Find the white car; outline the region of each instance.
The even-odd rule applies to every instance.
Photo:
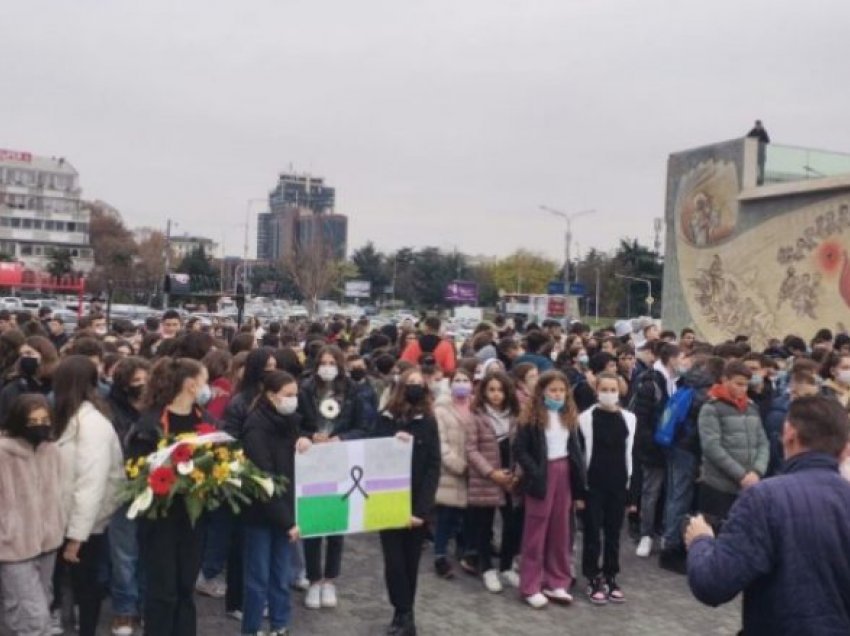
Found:
[[[23,302],[20,298],[14,297],[3,297],[3,306],[7,309],[18,310],[24,308]]]

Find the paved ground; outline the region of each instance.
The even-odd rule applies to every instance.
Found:
[[[739,627],[740,601],[716,609],[703,606],[690,595],[684,577],[658,569],[656,557],[646,560],[635,558],[633,543],[624,537],[620,582],[629,601],[625,605],[597,607],[590,605],[579,591],[576,595],[576,603],[569,607],[551,606],[541,611],[532,610],[523,604],[513,590],[497,595],[487,593],[477,579],[459,572],[455,580],[445,581],[435,576],[429,551],[423,554],[417,609],[418,632],[424,636],[477,636],[519,634],[528,636],[566,634],[604,636],[630,636],[723,635],[736,633]],[[293,592],[294,619],[291,626],[293,633],[348,636],[374,636],[382,634],[391,616],[382,579],[382,562],[377,536],[364,535],[348,539],[338,588],[340,605],[334,610],[305,610],[302,605],[303,593]],[[199,597],[199,635],[206,636],[239,634],[239,624],[223,615],[223,602]]]

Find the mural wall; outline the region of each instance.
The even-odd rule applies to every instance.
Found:
[[[741,166],[733,159],[712,157],[685,163],[685,169],[668,175],[668,255],[665,276],[665,323],[678,328],[690,323],[702,337],[715,343],[741,334],[749,334],[756,344],[762,347],[768,338],[794,333],[809,339],[820,326],[843,330],[850,317],[850,192],[806,197],[783,196],[739,204]],[[675,297],[669,298],[671,313],[667,316],[667,289]],[[667,284],[671,275],[678,279],[671,289]]]

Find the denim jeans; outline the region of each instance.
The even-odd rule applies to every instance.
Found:
[[[244,524],[244,586],[242,632],[246,634],[258,632],[262,625],[264,608],[268,605],[270,626],[273,631],[288,627],[291,612],[289,582],[290,550],[289,536],[279,528],[258,525]]]
[[[126,514],[129,506],[123,506],[113,515],[108,528],[109,551],[111,566],[110,591],[113,613],[117,616],[139,617],[142,604],[142,563],[139,558],[138,529],[136,521],[127,519]]]
[[[695,484],[697,473],[697,457],[691,453],[678,447],[672,447],[667,450],[667,467],[666,490],[664,513],[664,534],[663,538],[665,550],[679,549],[683,546],[682,521],[690,511],[693,504]]]
[[[204,525],[204,537],[202,567],[201,571],[205,579],[213,579],[223,572],[227,563],[234,517],[232,512],[228,506],[223,505],[206,515],[203,521]]]
[[[303,552],[303,544],[300,540],[290,545],[290,556],[289,583],[290,585],[294,585],[303,575],[306,576]]]
[[[434,533],[434,557],[438,558],[447,556],[448,544],[452,538],[457,538],[462,530],[465,511],[466,509],[440,505],[436,507],[436,525]],[[462,545],[457,547],[462,550]]]
[[[642,483],[640,513],[640,533],[642,537],[647,536],[651,537],[655,535],[656,515],[658,503],[664,482],[665,472],[664,466],[658,466],[643,464],[641,468],[642,474]]]

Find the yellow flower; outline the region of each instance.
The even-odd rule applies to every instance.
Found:
[[[207,443],[203,445],[203,448],[206,450],[211,450],[213,446],[212,443]]]
[[[200,484],[205,480],[205,476],[204,472],[198,469],[196,469],[191,472],[190,477],[196,484]]]
[[[214,479],[219,483],[223,483],[230,475],[230,468],[228,464],[224,463],[219,463],[214,466],[212,470],[212,474]]]
[[[163,439],[160,439],[157,445],[158,450],[164,449],[168,444],[168,440],[165,438],[161,438]]]
[[[130,479],[134,479],[138,477],[139,473],[139,469],[135,466],[130,466],[127,470],[127,474]]]
[[[221,462],[229,462],[230,457],[230,453],[226,447],[220,447],[216,449],[215,454],[216,459]]]
[[[146,463],[146,458],[144,456],[137,458],[137,465],[139,468],[143,467]]]
[[[188,433],[182,433],[176,436],[176,440],[181,441],[192,439],[197,437],[196,433],[190,433],[186,432]]]
[[[134,460],[130,459],[126,461],[125,465],[125,469],[128,473],[134,466]]]
[[[234,452],[234,459],[235,459],[241,463],[244,462],[245,458],[244,451],[240,449]]]

